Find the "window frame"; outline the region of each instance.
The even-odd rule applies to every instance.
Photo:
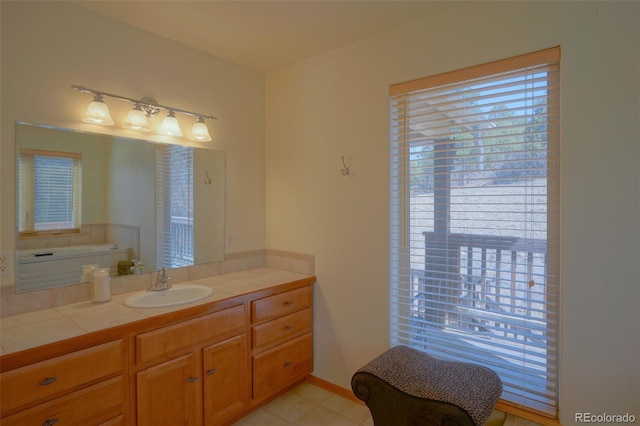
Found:
[[[391,314],[390,323],[391,345],[404,344],[397,336],[403,325],[398,326],[398,321],[402,321],[403,309],[400,302],[410,286],[408,278],[399,278],[410,269],[410,204],[411,200],[410,163],[410,138],[405,130],[396,125],[393,100],[405,96],[409,96],[413,93],[500,74],[506,72],[547,64],[560,64],[560,48],[556,47],[502,60],[393,85],[390,89],[391,110],[390,115],[390,174],[391,193],[390,200],[391,229],[390,308]],[[547,181],[547,193],[550,200],[549,207],[553,212],[547,219],[547,246],[552,248],[552,254],[546,260],[548,268],[554,271],[553,281],[555,306],[551,320],[555,325],[553,331],[555,337],[554,358],[556,399],[555,404],[555,413],[544,412],[532,407],[501,399],[495,408],[545,424],[557,424],[557,397],[559,361],[558,357],[559,333],[559,293],[560,219],[559,212],[560,170],[559,159],[556,158],[552,177]],[[555,110],[548,112],[556,118],[546,133],[553,133],[553,140],[555,155],[559,155],[559,100],[553,106]],[[440,207],[434,206],[434,222],[437,222],[435,209],[449,210],[450,199],[448,197]],[[559,95],[559,80],[554,81]],[[447,231],[451,230],[446,223]],[[457,266],[462,271],[462,265]]]

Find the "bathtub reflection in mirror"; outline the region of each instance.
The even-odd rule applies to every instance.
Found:
[[[16,293],[79,283],[88,279],[86,264],[111,268],[111,276],[134,273],[153,272],[163,267],[173,268],[224,260],[225,153],[221,151],[156,143],[107,135],[74,131],[19,122],[16,126],[17,182]],[[52,211],[67,213],[61,216],[46,214]],[[59,177],[59,170],[68,173]]]

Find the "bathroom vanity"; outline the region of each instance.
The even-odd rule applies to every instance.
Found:
[[[57,424],[110,425],[218,425],[229,424],[298,383],[311,373],[313,368],[312,299],[315,277],[265,268],[262,275],[231,274],[196,281],[213,287],[213,296],[196,303],[180,307],[145,310],[124,307],[124,294],[108,303],[121,312],[130,312],[133,320],[17,351],[6,351],[0,359],[1,403],[0,422],[4,425],[52,425]],[[87,302],[72,309],[56,310],[68,319],[80,323],[103,313],[115,312]]]

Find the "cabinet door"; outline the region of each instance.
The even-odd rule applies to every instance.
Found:
[[[176,425],[197,425],[199,419],[197,406],[201,383],[196,367],[194,354],[189,354],[138,372],[136,376],[137,382],[137,422],[139,426]]]
[[[205,425],[211,426],[221,424],[240,413],[246,408],[249,397],[248,359],[247,340],[246,334],[210,346],[203,349],[204,404],[205,410]]]

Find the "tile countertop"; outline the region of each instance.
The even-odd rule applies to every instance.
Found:
[[[141,290],[112,296],[111,301],[104,303],[94,303],[90,300],[18,315],[0,318],[0,355],[5,355],[65,339],[70,338],[175,311],[249,293],[293,281],[311,277],[305,274],[272,268],[260,268],[249,270],[204,278],[175,284],[200,284],[212,287],[214,293],[198,302],[163,308],[130,308],[124,305],[125,298]]]

